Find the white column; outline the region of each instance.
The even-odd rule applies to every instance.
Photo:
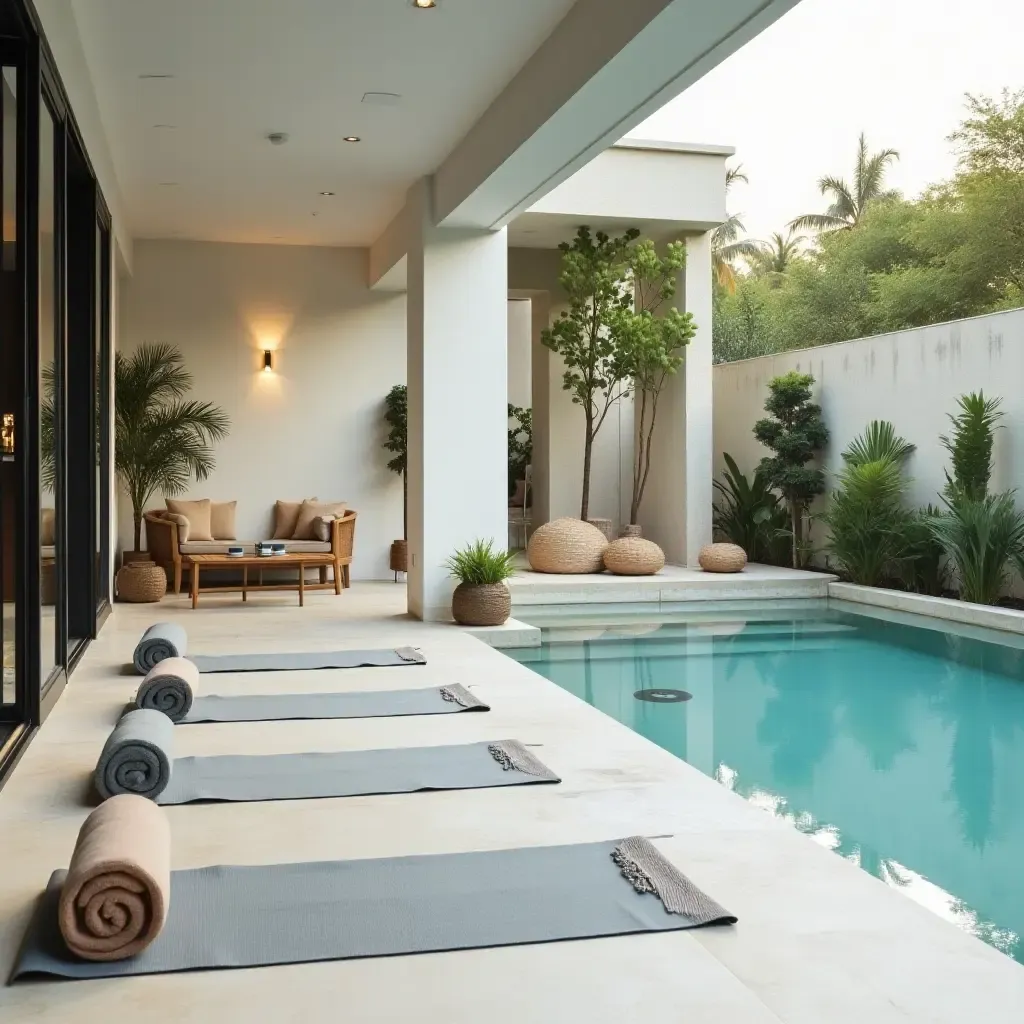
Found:
[[[685,556],[687,565],[696,566],[700,548],[712,540],[713,466],[712,264],[709,232],[686,239],[685,298],[686,310],[693,315],[697,331],[686,351],[685,364]]]
[[[416,216],[408,256],[407,330],[409,537],[408,605],[410,613],[425,620],[449,619],[452,585],[443,564],[454,550],[480,538],[505,547],[507,528],[507,232],[434,228],[425,181],[409,195]]]

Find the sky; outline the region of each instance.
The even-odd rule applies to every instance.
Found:
[[[741,214],[749,236],[764,239],[804,212],[823,212],[826,206],[815,183],[825,173],[851,180],[858,135],[865,131],[870,151],[895,147],[902,156],[887,176],[889,185],[914,198],[927,185],[952,176],[956,162],[954,146],[946,138],[963,119],[965,93],[997,95],[1005,88],[1024,89],[1024,4],[1017,0],[803,0],[792,10],[629,134],[637,138],[721,144],[736,147],[731,164],[741,163],[751,182],[737,184],[730,193],[729,212]]]

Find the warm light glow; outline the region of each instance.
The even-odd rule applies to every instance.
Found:
[[[413,6],[418,9],[424,10],[431,9],[436,7],[436,0],[412,0]]]
[[[266,374],[272,372],[272,351],[269,349],[265,349],[263,355],[263,369]]]
[[[348,143],[357,143],[361,141],[361,138],[357,136],[347,136],[342,140]]]

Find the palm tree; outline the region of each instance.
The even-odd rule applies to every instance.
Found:
[[[792,230],[807,230],[826,232],[849,229],[857,225],[869,204],[876,200],[897,197],[898,191],[884,189],[884,179],[889,163],[899,159],[899,152],[893,149],[885,149],[873,154],[868,152],[865,134],[860,134],[852,186],[843,179],[829,176],[819,179],[818,186],[822,195],[833,199],[825,214],[807,214],[795,219],[789,226]]]
[[[757,242],[739,237],[746,230],[739,216],[734,214],[712,232],[711,244],[713,268],[719,285],[731,294],[736,290],[736,272],[733,264],[736,259],[751,256],[758,251]],[[736,182],[748,182],[748,178],[742,170],[742,164],[726,170],[725,188],[727,193]]]
[[[794,261],[799,257],[801,244],[806,240],[806,236],[797,234],[791,226],[785,238],[780,232],[773,232],[770,241],[761,245],[756,253],[749,258],[754,271],[765,276],[783,275]]]
[[[211,443],[226,436],[230,423],[226,413],[211,403],[183,399],[192,385],[192,377],[185,369],[180,351],[166,344],[145,344],[129,357],[117,352],[115,358],[115,468],[130,497],[133,511],[135,551],[140,549],[143,512],[148,501],[158,489],[168,496],[182,493],[191,478],[206,480],[215,465]]]

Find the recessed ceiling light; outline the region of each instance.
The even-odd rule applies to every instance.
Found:
[[[177,128],[177,126],[172,124],[159,123],[152,126],[155,129],[163,129],[172,130]]]
[[[426,10],[436,8],[436,0],[412,0],[412,6],[417,9]]]
[[[344,137],[343,141],[350,143],[357,143],[361,141],[361,137],[352,135]]]
[[[163,187],[176,187],[179,183],[175,181],[162,181],[157,184]]]
[[[163,80],[174,79],[176,75],[163,73],[145,73],[138,76],[139,80]]]
[[[336,194],[332,191],[323,191],[318,194],[324,197],[331,197]]]

